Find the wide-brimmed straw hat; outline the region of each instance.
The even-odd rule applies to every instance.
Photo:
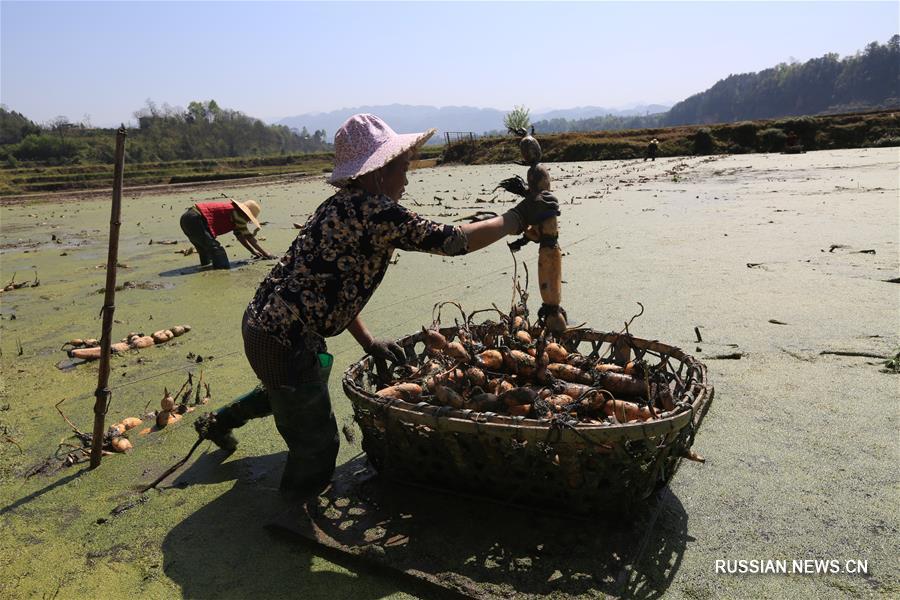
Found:
[[[243,202],[232,201],[233,206],[248,218],[248,220],[254,224],[257,230],[262,227],[258,220],[258,216],[261,210],[259,205],[255,200],[250,200]]]
[[[349,180],[379,169],[408,150],[419,148],[437,131],[432,128],[425,132],[408,134],[398,134],[380,118],[371,114],[356,114],[347,119],[335,133],[335,166],[327,182],[339,187],[344,186]]]

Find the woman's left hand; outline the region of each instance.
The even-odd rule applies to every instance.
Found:
[[[373,357],[387,360],[393,363],[401,363],[405,362],[405,353],[402,347],[395,342],[388,340],[379,340],[375,339],[364,350]]]

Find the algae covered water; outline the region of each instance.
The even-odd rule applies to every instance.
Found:
[[[562,203],[563,301],[572,322],[618,331],[640,301],[647,309],[631,333],[680,346],[708,364],[717,396],[694,446],[709,462],[682,467],[653,527],[660,536],[672,528],[685,542],[664,547],[662,556],[631,556],[590,573],[560,573],[563,578],[597,578],[580,587],[589,598],[607,576],[641,578],[636,584],[677,597],[787,595],[829,597],[896,590],[896,468],[883,458],[896,452],[897,412],[884,409],[897,382],[874,359],[821,353],[825,351],[854,351],[887,356],[900,344],[896,289],[898,212],[896,149],[887,148],[816,153],[548,164],[555,193]],[[96,363],[59,370],[62,343],[75,337],[99,337],[109,222],[109,199],[0,205],[0,284],[38,278],[41,284],[0,294],[0,434],[0,548],[0,588],[4,598],[145,595],[149,597],[344,597],[423,596],[426,592],[404,581],[351,568],[266,533],[262,525],[286,508],[276,488],[286,450],[270,419],[255,420],[237,432],[241,447],[229,457],[206,445],[157,492],[113,516],[113,509],[135,501],[137,490],[183,456],[195,440],[190,413],[179,423],[145,436],[133,436],[132,452],[107,457],[95,472],[79,466],[24,476],[54,454],[72,432],[53,407],[57,403],[83,432],[91,429]],[[242,352],[240,321],[245,306],[274,261],[249,261],[230,271],[199,271],[177,224],[181,212],[193,202],[229,197],[261,202],[264,247],[276,254],[287,248],[300,224],[331,191],[322,180],[144,195],[124,191],[118,283],[133,282],[117,293],[113,337],[188,323],[193,331],[166,344],[112,358],[110,422],[138,415],[202,368],[216,408],[256,384]],[[509,305],[513,260],[504,245],[496,244],[475,254],[451,259],[400,251],[362,317],[375,336],[396,338],[420,330],[436,301],[453,300],[468,306]],[[499,180],[525,170],[515,165],[428,168],[410,172],[406,206],[445,223],[480,210],[505,211],[516,198],[493,189]],[[868,559],[869,577],[841,573],[812,577],[711,577],[717,559],[799,558]],[[335,361],[330,389],[338,422],[353,429],[350,406],[340,387],[340,373],[363,354],[349,334],[328,340]],[[342,441],[340,463],[360,454],[359,437]],[[529,564],[497,551],[490,560],[514,570]],[[249,258],[237,241],[229,241],[232,261]],[[517,255],[536,267],[535,245]],[[509,593],[530,594],[510,578]],[[740,360],[704,360],[729,353]]]

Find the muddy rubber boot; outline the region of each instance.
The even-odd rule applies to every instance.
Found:
[[[289,451],[280,486],[283,491],[302,496],[311,496],[319,493],[327,486],[333,474],[339,447],[338,431],[335,418],[331,407],[327,383],[331,368],[332,355],[319,353],[315,365],[303,369],[297,386],[284,386],[269,393],[269,400],[277,429],[287,444]]]
[[[238,443],[232,430],[241,427],[250,419],[264,417],[271,414],[268,392],[263,388],[258,386],[227,405],[214,412],[203,416],[195,422],[195,427],[201,436],[212,441],[221,448],[232,453],[236,448]],[[202,427],[205,432],[200,432]],[[205,421],[201,425],[201,419]]]
[[[226,429],[218,422],[214,413],[207,413],[195,419],[194,426],[196,431],[201,439],[207,439],[213,442],[220,448],[230,453],[235,451],[238,443],[231,429]]]

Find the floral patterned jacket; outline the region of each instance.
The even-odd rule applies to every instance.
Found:
[[[291,348],[300,344],[317,351],[325,350],[324,338],[340,334],[365,306],[382,280],[395,248],[444,255],[459,255],[467,253],[467,239],[461,228],[427,220],[383,195],[376,196],[359,189],[344,188],[321,204],[308,220],[286,253],[259,286],[248,308],[248,324],[262,330]]]

